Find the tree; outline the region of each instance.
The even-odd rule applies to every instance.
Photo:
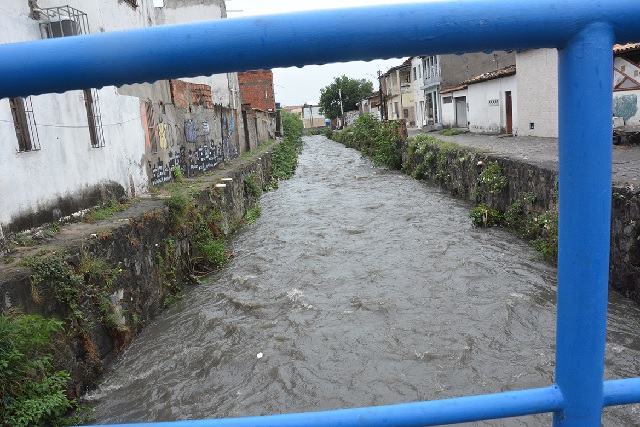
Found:
[[[344,75],[343,76],[334,78],[334,82],[325,87],[320,90],[320,100],[319,104],[320,110],[326,117],[332,120],[341,116],[340,93],[341,91],[342,103],[345,112],[359,109],[356,104],[373,93],[373,83],[364,79],[352,79]]]

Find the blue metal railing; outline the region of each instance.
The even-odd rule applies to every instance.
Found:
[[[0,46],[0,98],[58,92],[77,89],[244,70],[428,54],[557,47],[559,51],[559,235],[556,355],[556,383],[546,388],[428,402],[290,415],[152,424],[156,426],[381,426],[422,426],[554,412],[554,426],[600,426],[602,407],[640,402],[640,378],[603,381],[609,256],[609,232],[611,209],[612,44],[640,41],[640,2],[636,0],[496,0],[448,1],[266,16],[117,32]]]

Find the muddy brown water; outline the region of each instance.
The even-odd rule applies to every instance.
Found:
[[[146,422],[262,415],[400,403],[546,386],[553,383],[556,269],[542,261],[528,244],[501,229],[479,230],[472,228],[467,214],[472,206],[400,173],[376,168],[357,152],[318,136],[307,137],[296,176],[261,198],[262,215],[256,223],[243,229],[232,242],[235,256],[224,270],[209,278],[152,323],[114,365],[99,388],[85,397],[94,404],[98,423]],[[640,369],[640,307],[613,292],[610,296],[605,378],[610,379],[638,376]],[[605,409],[604,426],[640,426],[640,404]],[[484,426],[551,426],[550,414],[466,424]]]

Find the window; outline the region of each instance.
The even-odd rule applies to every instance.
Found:
[[[91,147],[96,148],[100,148],[105,146],[105,142],[102,127],[100,109],[98,101],[98,92],[94,89],[83,90],[85,105],[87,114],[90,137]]]
[[[69,6],[46,8],[38,11],[43,21],[41,25],[42,38],[52,38],[72,36],[90,33],[88,19],[86,13]]]
[[[443,97],[442,100],[443,103],[446,104],[452,103],[452,97],[450,96],[446,96],[448,97]]]
[[[413,80],[416,81],[417,79],[417,71],[416,67],[413,67]]]
[[[147,128],[147,133],[149,140],[149,144],[153,153],[158,152],[158,144],[156,136],[156,126],[153,105],[151,101],[147,101],[145,104],[145,108]],[[195,126],[192,121],[190,126],[185,125],[185,131],[187,134],[187,142],[196,142],[196,133]],[[188,129],[192,129],[193,139],[192,141],[188,132]]]
[[[26,99],[18,97],[9,99],[16,135],[18,142],[18,151],[23,152],[40,150],[40,146],[35,119],[32,106],[31,97]]]
[[[409,117],[409,110],[408,108],[404,108],[403,111],[403,117],[404,119],[408,119]]]

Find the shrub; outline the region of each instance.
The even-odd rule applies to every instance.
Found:
[[[489,209],[483,204],[479,204],[470,212],[469,216],[472,220],[473,225],[477,227],[491,227],[500,225],[503,219],[502,216],[498,210]]]
[[[71,377],[64,371],[54,371],[51,359],[48,353],[52,336],[62,329],[63,322],[56,319],[48,319],[35,315],[17,315],[15,316],[0,316],[0,396],[0,417],[3,421],[3,425],[18,426],[58,426],[76,424],[84,420],[64,419],[71,410],[79,409],[77,402],[67,398],[66,387]]]

